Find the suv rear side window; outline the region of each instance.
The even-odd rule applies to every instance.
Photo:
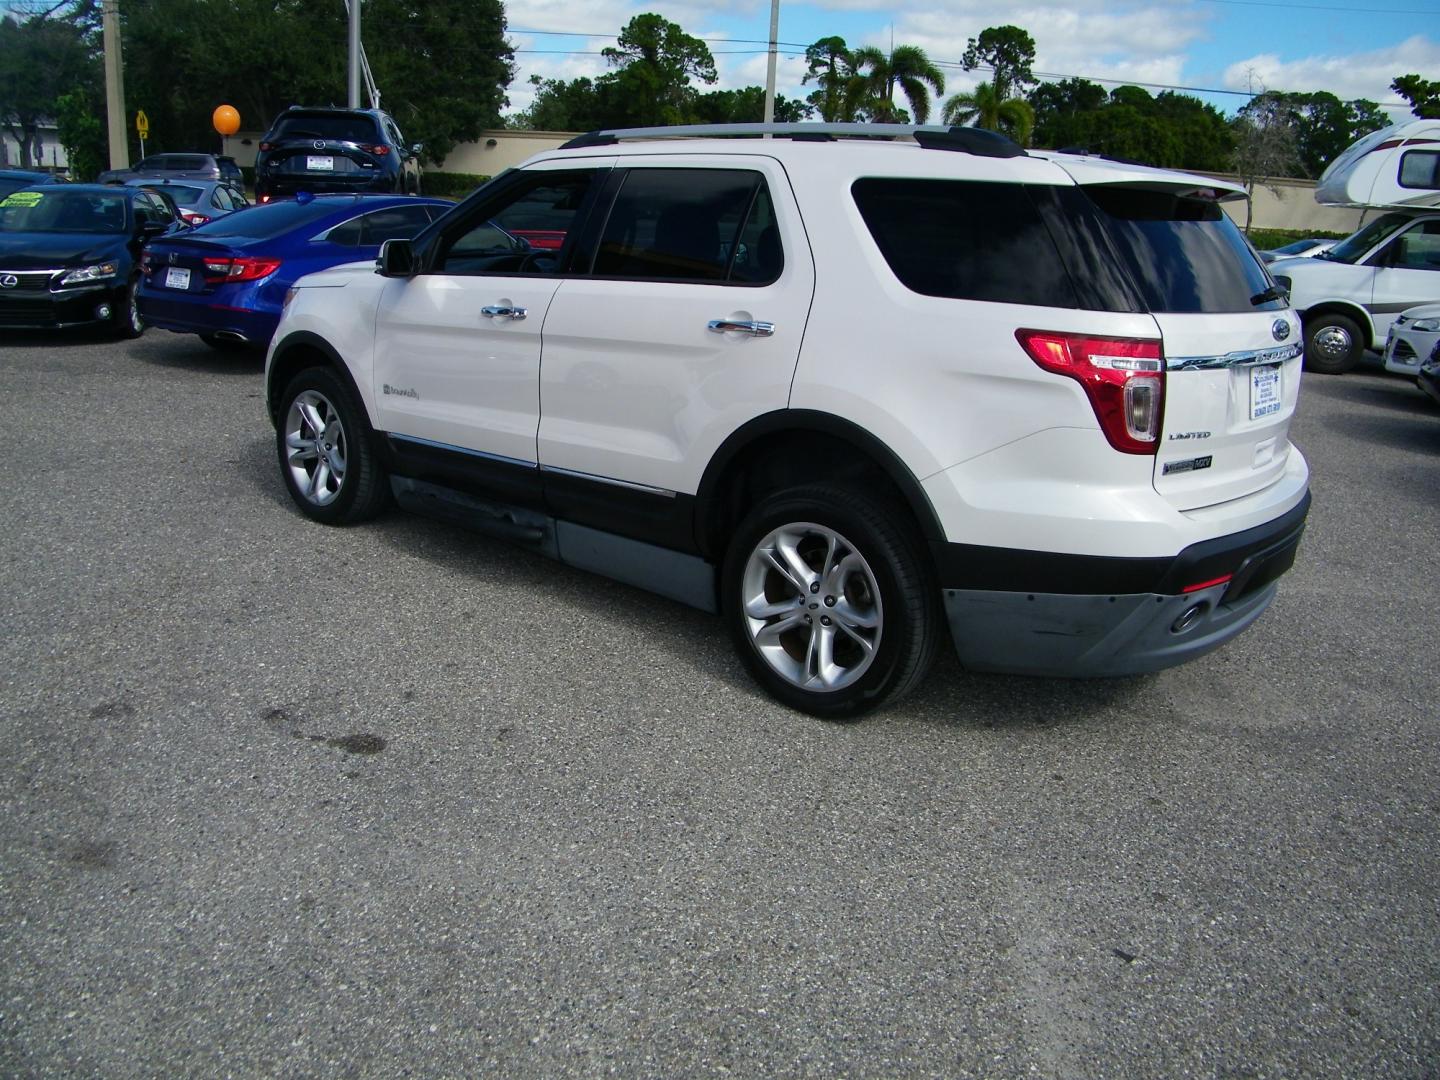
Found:
[[[863,178],[851,185],[855,202],[882,255],[901,283],[916,293],[939,297],[1070,308],[1080,306],[1073,286],[1036,205],[1023,185],[986,182],[885,178]]]
[[[1276,299],[1254,304],[1251,299],[1271,288],[1271,280],[1236,226],[1213,200],[1185,198],[1172,192],[1092,184],[1083,189],[1101,213],[1113,243],[1151,312],[1164,313],[1216,313],[1282,309],[1286,302]]]
[[[761,174],[749,170],[679,169],[635,169],[627,175],[610,212],[593,267],[596,276],[722,283],[762,283],[778,275],[782,260],[770,202]]]

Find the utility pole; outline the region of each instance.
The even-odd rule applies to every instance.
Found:
[[[121,44],[118,0],[102,0],[102,24],[109,152],[110,169],[123,169],[129,166]]]
[[[361,34],[361,0],[350,0],[348,7],[349,11],[348,38],[348,108],[357,109],[362,108],[361,95],[361,79],[362,57]]]
[[[779,0],[771,0],[771,14],[769,38],[766,88],[765,93],[763,121],[768,124],[774,121],[776,83],[778,26],[779,16]]]

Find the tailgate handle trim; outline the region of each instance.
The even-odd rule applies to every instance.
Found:
[[[1286,362],[1301,355],[1302,347],[1298,342],[1286,345],[1261,349],[1237,351],[1222,355],[1179,357],[1166,357],[1167,370],[1198,370],[1267,365]]]

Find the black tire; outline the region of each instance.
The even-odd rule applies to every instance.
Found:
[[[750,673],[767,692],[787,706],[828,719],[852,718],[899,699],[923,681],[945,636],[941,598],[921,539],[903,507],[881,502],[858,490],[839,486],[814,486],[775,493],[751,509],[736,530],[725,559],[722,576],[722,610],[737,651]],[[782,573],[765,557],[787,545],[809,570],[803,589],[797,572]],[[827,637],[830,643],[832,686],[824,687],[817,658]]]
[[[373,434],[363,410],[348,386],[336,373],[322,366],[301,371],[290,382],[281,397],[276,435],[277,454],[284,482],[298,508],[315,521],[333,525],[349,525],[373,518],[385,508],[389,497],[389,481],[375,454]]]
[[[1304,369],[1321,374],[1341,374],[1349,371],[1356,366],[1364,350],[1364,336],[1358,324],[1348,316],[1336,313],[1324,313],[1306,321],[1304,326],[1305,342]]]
[[[137,295],[139,280],[138,276],[130,278],[120,304],[112,314],[112,325],[116,336],[123,340],[139,338],[147,328],[138,310]]]

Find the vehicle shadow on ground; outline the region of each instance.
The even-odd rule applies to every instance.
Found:
[[[723,619],[641,589],[565,565],[512,543],[444,521],[428,518],[393,507],[363,527],[399,553],[422,559],[451,574],[514,586],[550,610],[569,609],[579,620],[621,624],[630,636],[645,636],[648,647],[743,696],[757,707],[781,709],[755,684],[736,657]],[[946,630],[935,666],[924,684],[901,702],[856,721],[889,718],[960,730],[1033,727],[1085,721],[1147,692],[1154,677],[1072,680],[972,673],[962,668]],[[285,513],[299,515],[277,471],[272,439],[255,439],[237,463],[258,494]],[[652,632],[656,626],[666,627],[664,635]]]
[[[1440,454],[1440,411],[1423,398],[1419,407],[1389,414],[1375,413],[1358,413],[1336,418],[1329,425],[1331,429],[1369,445]]]
[[[5,348],[26,349],[52,349],[69,346],[114,344],[118,339],[109,328],[101,326],[58,330],[48,329],[6,329],[4,342]]]
[[[202,342],[197,336],[152,330],[130,343],[127,351],[129,358],[156,367],[197,371],[211,374],[257,378],[263,374],[265,355],[264,350],[218,350]],[[257,391],[262,385],[257,381]]]

